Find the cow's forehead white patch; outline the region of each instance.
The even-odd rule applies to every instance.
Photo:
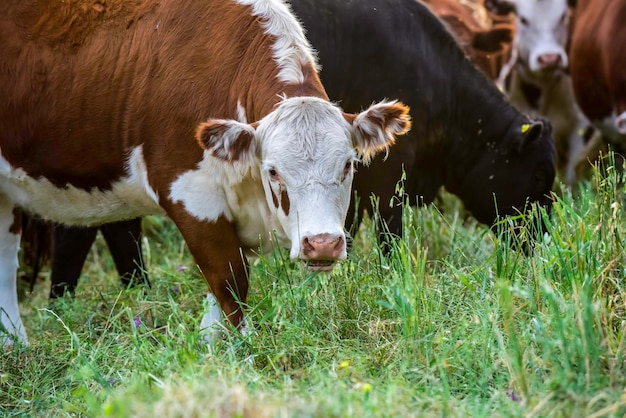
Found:
[[[279,66],[278,80],[290,84],[298,84],[303,83],[305,79],[303,67],[309,64],[318,69],[313,51],[304,34],[302,27],[292,14],[288,5],[278,0],[235,0],[242,5],[251,6],[253,15],[261,18],[262,24],[267,34],[274,36],[276,40],[273,46],[273,57]]]
[[[347,159],[355,158],[355,152],[351,140],[351,125],[346,121],[338,107],[322,99],[311,97],[297,97],[283,100],[274,111],[260,122],[257,132],[262,145],[262,161],[265,166],[275,166],[280,170],[282,175],[288,174],[296,177],[313,175],[320,181],[334,181]]]
[[[516,0],[517,16],[529,19],[529,26],[535,28],[547,28],[551,27],[560,20],[563,15],[567,10],[567,5],[566,0]]]
[[[315,97],[294,97],[283,99],[277,106],[275,110],[260,121],[257,131],[260,138],[262,147],[278,147],[282,144],[275,144],[276,138],[280,138],[284,141],[297,143],[305,141],[300,145],[305,148],[318,144],[311,138],[301,138],[296,135],[285,135],[291,132],[299,134],[311,131],[326,131],[330,136],[334,136],[346,146],[350,146],[351,127],[342,114],[341,110],[335,105],[323,99]],[[288,128],[290,132],[284,132]]]

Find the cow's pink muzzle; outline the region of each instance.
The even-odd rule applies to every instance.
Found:
[[[304,237],[301,242],[302,260],[306,263],[308,270],[317,271],[331,271],[335,263],[343,253],[344,249],[344,239],[342,235],[324,234],[320,234],[312,236]]]

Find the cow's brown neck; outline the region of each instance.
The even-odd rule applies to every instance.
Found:
[[[302,64],[302,71],[304,78],[303,83],[286,83],[279,80],[278,75],[279,70],[272,58],[272,45],[275,41],[272,36],[264,36],[260,39],[253,39],[245,55],[251,65],[246,68],[241,68],[236,79],[232,84],[229,94],[230,109],[236,109],[238,104],[245,109],[247,121],[252,122],[260,120],[274,109],[276,105],[285,97],[310,96],[329,99],[322,85],[317,72],[311,63]],[[258,60],[259,49],[263,49],[263,55],[269,55],[268,59]],[[249,85],[250,80],[265,80],[253,87]]]

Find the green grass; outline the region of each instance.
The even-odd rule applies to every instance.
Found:
[[[595,179],[573,191],[560,187],[560,196],[547,223],[550,232],[528,257],[465,215],[458,201],[446,194],[438,208],[405,209],[405,236],[385,256],[376,242],[377,231],[369,222],[356,234],[353,254],[330,275],[309,274],[279,251],[253,262],[248,317],[256,332],[245,338],[233,333],[213,347],[206,346],[197,332],[206,288],[175,228],[169,222],[151,219],[146,257],[153,288],[122,290],[105,246],[100,238],[91,252],[75,297],[63,299],[50,308],[46,299],[49,283],[41,282],[20,303],[31,346],[7,348],[0,356],[0,416],[226,417],[396,417],[400,416],[501,417],[597,417],[626,415],[626,302],[624,237],[626,233],[623,192],[618,188],[618,174],[609,167],[607,177]]]

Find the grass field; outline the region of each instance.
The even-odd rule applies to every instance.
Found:
[[[595,179],[573,191],[562,188],[547,225],[550,232],[528,257],[462,213],[459,202],[447,194],[438,208],[405,209],[405,236],[387,256],[380,251],[372,221],[366,224],[355,237],[353,253],[330,276],[307,273],[280,251],[253,262],[248,316],[256,332],[244,338],[234,332],[211,348],[202,342],[198,329],[206,288],[175,228],[167,221],[151,219],[146,259],[153,288],[122,290],[102,240],[92,250],[75,298],[65,298],[49,308],[47,298],[49,282],[38,283],[33,293],[24,292],[21,307],[31,346],[7,348],[0,356],[0,412],[1,416],[222,417],[440,417],[617,417],[626,415],[626,301],[624,237],[626,233],[624,198],[614,169],[606,177]]]

